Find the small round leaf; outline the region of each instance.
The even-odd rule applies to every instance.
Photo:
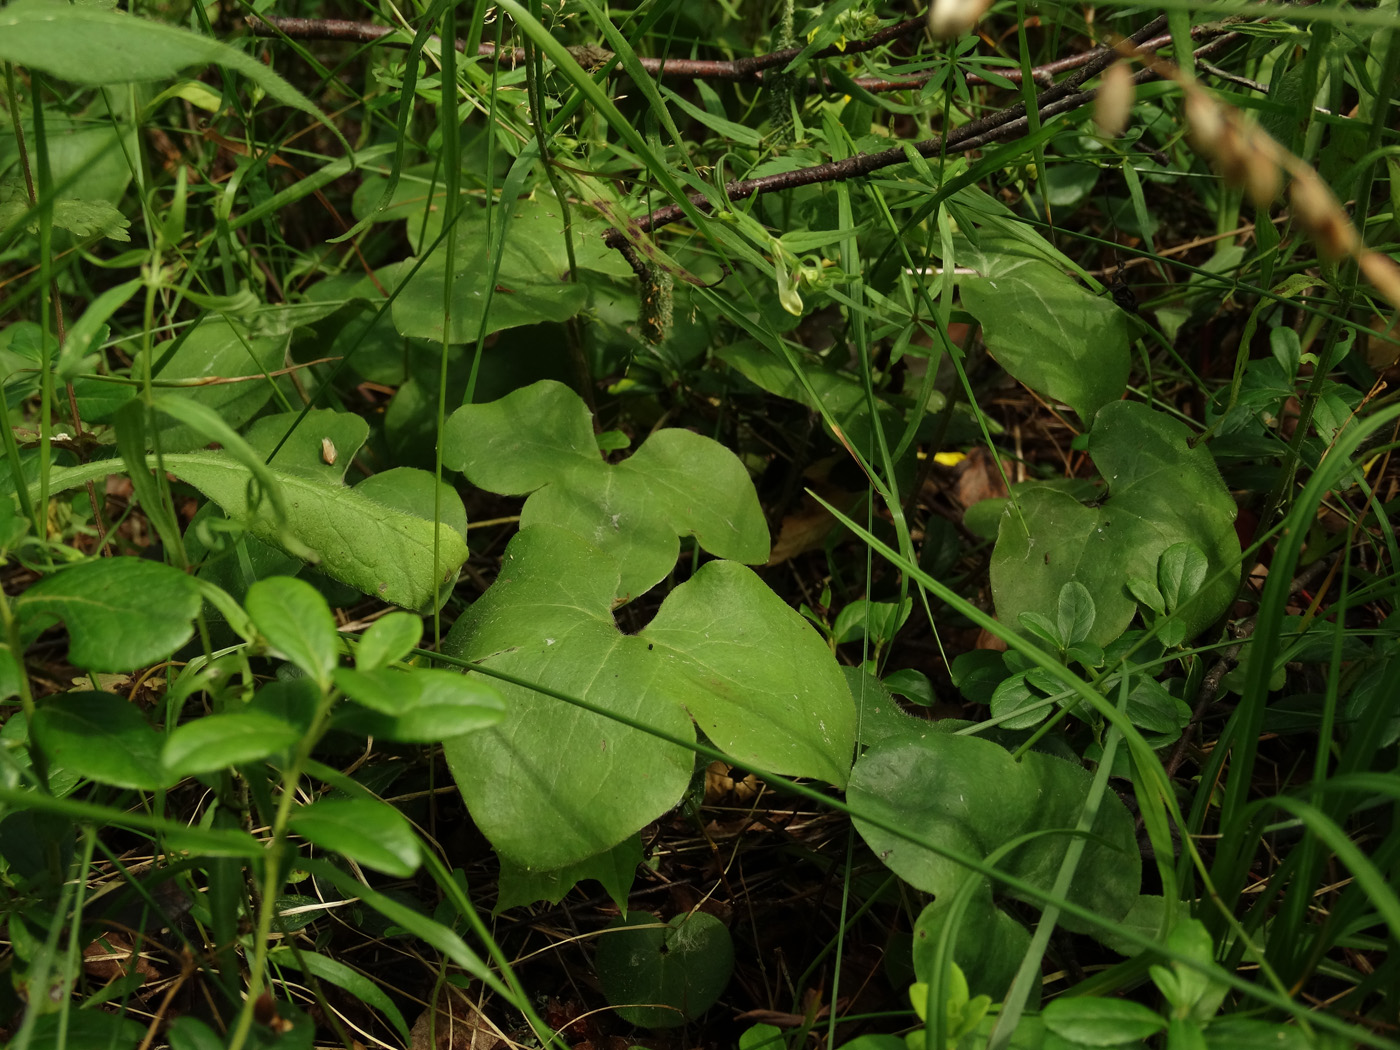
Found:
[[[637,1026],[653,1028],[677,1027],[699,1016],[718,999],[727,984],[733,967],[733,948],[728,929],[716,918],[704,912],[676,916],[664,927],[649,915],[637,914],[616,921],[600,942],[595,966],[605,995],[621,1018]]]

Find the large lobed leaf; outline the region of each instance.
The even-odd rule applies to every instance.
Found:
[[[632,637],[619,632],[610,610],[618,575],[610,560],[566,529],[538,524],[521,530],[509,545],[497,583],[455,624],[443,650],[527,679],[683,739],[694,739],[694,720],[713,743],[754,768],[844,784],[854,740],[855,714],[849,691],[830,651],[815,632],[748,569],[730,562],[711,562],[667,597],[652,624]],[[445,742],[447,758],[474,819],[499,852],[526,869],[555,869],[606,851],[676,804],[689,783],[694,759],[687,749],[526,688],[502,685],[508,712],[499,727]]]
[[[930,730],[870,747],[852,771],[847,792],[857,830],[882,862],[908,883],[941,899],[959,888],[972,874],[956,862],[871,824],[876,819],[955,852],[983,859],[1018,836],[1055,829],[1074,830],[1092,778],[1085,768],[1045,754],[1029,752],[1016,761],[1004,748],[985,739]],[[1067,897],[1115,921],[1127,914],[1139,894],[1141,861],[1130,815],[1115,795],[1107,793]],[[998,868],[1048,891],[1053,884],[1071,836],[1051,834],[1034,837],[999,859]]]
[[[747,471],[732,452],[708,438],[680,429],[663,430],[651,435],[631,458],[614,466],[602,460],[586,406],[568,387],[547,379],[516,391],[493,403],[460,407],[444,425],[443,463],[462,472],[477,486],[503,494],[532,493],[521,512],[521,528],[548,523],[566,528],[609,555],[620,575],[617,597],[632,598],[651,588],[671,571],[679,553],[679,535],[693,535],[702,548],[719,557],[755,565],[768,559],[768,528]]]
[[[1125,631],[1137,608],[1125,585],[1130,578],[1157,580],[1160,555],[1174,544],[1187,540],[1206,554],[1208,567],[1205,588],[1177,613],[1189,638],[1211,624],[1234,598],[1241,549],[1233,525],[1236,508],[1207,448],[1188,446],[1189,431],[1180,423],[1139,403],[1118,402],[1102,408],[1089,437],[1089,452],[1107,484],[1108,496],[1101,504],[1086,506],[1057,488],[1032,484],[1018,487],[1002,518],[991,564],[991,581],[998,618],[1015,629],[1021,612],[1035,612],[1055,619],[1062,586],[1074,580],[1086,587],[1095,602],[1096,616],[1087,640],[1102,647]]]

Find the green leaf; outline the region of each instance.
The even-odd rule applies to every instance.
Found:
[[[1059,595],[1057,611],[1057,628],[1065,647],[1085,640],[1092,629],[1096,614],[1093,598],[1085,587],[1076,581],[1069,581],[1062,587]]]
[[[850,693],[830,650],[815,631],[747,569],[731,562],[710,562],[668,596],[651,624],[634,635],[622,635],[610,614],[618,578],[610,560],[566,530],[538,524],[521,530],[508,545],[498,581],[456,622],[443,650],[634,719],[680,739],[694,739],[691,717],[714,744],[750,767],[844,784],[853,746],[855,715]],[[692,754],[643,732],[521,687],[501,684],[509,709],[500,727],[445,743],[445,752],[474,820],[499,852],[529,868],[558,869],[610,848],[676,804],[690,782]]]
[[[355,652],[356,669],[363,671],[373,670],[403,659],[421,639],[423,627],[422,619],[410,613],[398,611],[391,612],[375,621],[361,636]]]
[[[922,737],[876,744],[854,765],[847,791],[848,802],[858,814],[855,828],[883,863],[913,886],[938,897],[955,891],[970,875],[955,862],[880,829],[867,820],[879,819],[933,843],[983,859],[1018,835],[1050,829],[1074,830],[1092,778],[1084,768],[1039,752],[1028,752],[1017,761],[999,745],[974,737],[931,732]],[[1092,838],[1088,840],[1067,898],[1111,919],[1122,918],[1139,897],[1141,861],[1130,814],[1110,792],[1103,798]],[[1012,849],[998,864],[998,869],[1050,890],[1071,837],[1067,835],[1040,835]]]
[[[368,436],[370,426],[362,417],[352,413],[327,409],[313,409],[302,420],[300,411],[263,416],[250,426],[244,436],[249,445],[259,453],[261,459],[280,472],[342,486],[346,470]]]
[[[88,1050],[134,1050],[145,1034],[145,1026],[134,1019],[96,1009],[84,1010],[76,1009],[68,1011],[65,1024],[59,1024],[66,1019],[57,1013],[45,1013],[35,1021],[28,1044],[29,1050],[70,1050],[80,1046]],[[0,25],[0,38],[4,28]]]
[[[1236,508],[1207,448],[1187,446],[1188,430],[1174,419],[1133,402],[1117,402],[1102,408],[1090,434],[1089,451],[1108,486],[1108,497],[1098,506],[1086,506],[1057,488],[1036,484],[1017,486],[1015,500],[1020,512],[1010,505],[1003,516],[991,564],[991,581],[998,618],[1005,623],[1018,624],[1023,611],[1055,616],[1062,588],[1069,582],[1081,583],[1092,597],[1097,615],[1085,641],[1106,647],[1128,627],[1137,606],[1124,581],[1157,579],[1159,558],[1174,544],[1190,541],[1206,553],[1210,582],[1175,612],[1192,636],[1211,624],[1234,597],[1241,549],[1233,525]]]
[[[1126,388],[1129,366],[1129,329],[1126,315],[1108,297],[1098,297],[1049,263],[1009,247],[986,256],[979,267],[981,277],[964,279],[960,287],[962,304],[982,323],[984,340],[997,361],[1016,379],[1051,399],[1065,402],[1088,424],[1100,408],[1118,399]]]
[[[627,903],[638,865],[644,861],[640,836],[633,835],[611,849],[569,866],[549,871],[530,870],[502,856],[496,903],[492,913],[498,915],[514,907],[525,906],[540,901],[557,904],[578,884],[589,879],[599,882],[625,917],[627,912]]]
[[[547,199],[519,200],[509,218],[509,236],[501,251],[500,266],[492,289],[485,285],[491,271],[491,241],[488,235],[488,209],[466,204],[456,227],[455,271],[451,277],[452,305],[448,342],[471,343],[479,337],[517,326],[564,321],[578,313],[588,301],[588,286],[569,281],[569,262],[563,231],[561,207]],[[392,306],[393,323],[401,335],[443,343],[443,288],[447,282],[445,245],[440,245],[408,281]],[[601,220],[575,206],[572,217],[572,231],[579,268],[624,276],[632,275],[620,256],[603,246],[601,235],[606,226]],[[398,284],[399,263],[380,277],[386,287]],[[482,313],[489,294],[490,318],[482,334]]]
[[[165,767],[173,778],[214,771],[258,760],[277,753],[295,744],[302,734],[297,727],[267,712],[256,710],[243,710],[204,716],[176,728],[166,740],[163,755]]]
[[[364,799],[329,799],[313,803],[294,812],[289,824],[293,831],[318,847],[338,853],[349,859],[393,877],[406,878],[415,873],[421,863],[420,844],[411,826],[399,811],[386,803]]]
[[[186,1015],[178,1018],[167,1028],[166,1034],[171,1050],[225,1050],[225,1041],[205,1023],[191,1016]]]
[[[1209,569],[1206,555],[1197,544],[1189,541],[1182,541],[1167,548],[1160,557],[1158,578],[1159,584],[1167,609],[1175,611],[1197,594],[1204,582]]]
[[[631,598],[647,591],[675,567],[681,535],[693,535],[702,548],[719,557],[754,564],[765,562],[770,550],[768,529],[747,471],[732,452],[708,438],[678,428],[655,432],[629,460],[611,466],[600,456],[587,409],[577,395],[558,382],[541,381],[490,404],[462,406],[447,422],[442,438],[444,463],[463,472],[477,486],[504,494],[532,493],[521,512],[521,528],[543,523],[565,527],[610,555],[621,575],[617,597]]]
[[[979,880],[979,885],[971,890],[972,896],[963,912],[954,947],[953,960],[962,969],[971,988],[980,994],[987,994],[999,999],[1005,995],[1030,944],[1030,933],[1022,924],[995,905],[990,886],[986,880]],[[912,954],[915,974],[923,981],[931,980],[938,943],[951,914],[953,894],[945,894],[924,908],[915,923]]]
[[[78,564],[39,580],[13,601],[24,638],[31,639],[58,619],[68,626],[70,662],[82,669],[113,672],[137,669],[169,656],[193,636],[192,622],[202,606],[198,586],[192,578],[163,563],[134,558],[104,558]]]
[[[174,79],[188,67],[217,64],[244,75],[273,99],[314,116],[333,133],[347,153],[352,151],[341,134],[310,100],[252,56],[219,41],[172,26],[90,6],[47,3],[42,0],[16,0],[0,11],[0,58],[79,84],[98,85]]]
[[[658,1028],[678,1027],[700,1016],[723,992],[733,968],[733,948],[728,929],[715,917],[699,911],[677,916],[664,926],[650,915],[637,915],[615,921],[600,939],[595,965],[605,997],[624,1020],[639,1027]]]
[[[1086,1047],[1112,1047],[1148,1038],[1166,1027],[1167,1020],[1145,1006],[1126,1000],[1084,996],[1057,998],[1046,1005],[1042,1015],[1047,1029],[1073,1045]]]
[[[154,791],[173,782],[164,769],[160,755],[162,739],[133,704],[111,694],[93,692],[63,694],[43,701],[33,716],[33,741],[42,749],[52,769],[59,769],[121,788]]]
[[[324,688],[329,686],[332,672],[338,663],[338,634],[333,616],[324,598],[307,582],[292,577],[274,577],[259,581],[249,588],[244,604],[253,623],[278,654],[298,667]]]
[[[263,375],[283,366],[291,334],[274,337],[251,337],[245,324],[211,316],[198,324],[176,345],[173,341],[157,345],[153,351],[154,361],[160,365],[153,378],[162,383],[179,382],[182,386],[165,392],[166,396],[189,400],[215,411],[227,426],[237,431],[264,407],[273,396],[274,383]],[[206,446],[211,439],[195,427],[184,425],[161,430],[161,449],[166,452],[187,452]],[[215,383],[211,380],[250,376],[241,382]]]
[[[388,1020],[406,1044],[412,1042],[410,1030],[398,1008],[377,982],[343,963],[313,952],[304,950],[296,952],[278,952],[275,956],[276,965],[300,970],[349,992],[356,1000],[377,1010]]]
[[[338,488],[267,468],[281,488],[287,510],[285,529],[250,494],[251,471],[222,451],[164,456],[161,463],[167,470],[199,489],[231,517],[244,521],[252,535],[283,550],[302,548],[310,551],[321,571],[370,595],[409,608],[420,608],[437,599],[441,579],[453,578],[468,554],[462,533],[445,526],[440,535],[441,575],[432,569],[435,527],[430,520],[394,509],[354,489]],[[111,466],[98,463],[52,472],[51,491],[83,484],[87,479],[104,476]]]
[[[448,671],[416,668],[405,672],[386,669],[363,671],[341,668],[335,672],[335,683],[366,710],[347,715],[341,722],[369,735],[406,743],[435,743],[494,726],[504,718],[506,707],[499,690],[489,682]]]

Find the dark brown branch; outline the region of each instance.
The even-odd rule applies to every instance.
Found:
[[[723,196],[728,202],[813,184],[856,178],[907,161],[906,146],[896,146],[876,153],[858,154],[846,159],[754,179],[732,181],[724,187]],[[1020,103],[969,122],[949,133],[912,144],[914,151],[927,158],[945,153],[964,152],[1027,129],[1026,104]],[[1037,99],[1037,111],[1045,118],[1083,105],[1095,99],[1097,91],[1078,91],[1079,85],[1099,74],[1121,56],[1117,49],[1102,47],[1071,76],[1042,92]],[[605,243],[614,249],[641,235],[681,219],[685,212],[679,204],[668,204],[629,223],[627,233],[615,227],[604,234]],[[1161,16],[1128,39],[1138,49],[1155,38],[1166,22]],[[701,210],[711,210],[711,199],[698,193],[689,196],[690,203]],[[1225,34],[1200,50],[1211,53],[1238,35]],[[1140,70],[1134,79],[1141,84],[1158,76],[1150,70]]]
[[[761,80],[763,71],[787,65],[802,54],[802,48],[792,47],[765,54],[733,60],[639,58],[642,68],[652,76],[729,81]],[[357,21],[252,15],[244,19],[254,35],[370,43],[407,31]],[[921,32],[926,24],[923,17],[905,20],[877,31],[867,38],[818,50],[808,57],[816,59],[867,52],[897,39]],[[498,48],[492,43],[480,43],[477,56],[512,65],[523,60],[523,51],[513,48]],[[585,45],[569,48],[570,53],[584,66],[597,66],[612,59],[613,53],[599,47]],[[465,41],[457,40],[457,50],[465,50]],[[434,35],[430,40],[440,44],[440,38]]]

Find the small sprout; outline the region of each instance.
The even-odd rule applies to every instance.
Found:
[[[1135,88],[1132,75],[1126,63],[1120,61],[1110,66],[1102,75],[1102,82],[1095,102],[1094,119],[1100,131],[1105,137],[1116,138],[1126,129],[1134,100]]]
[[[334,465],[337,458],[337,451],[332,441],[328,438],[323,438],[321,444],[321,453],[323,461],[329,465]]]

